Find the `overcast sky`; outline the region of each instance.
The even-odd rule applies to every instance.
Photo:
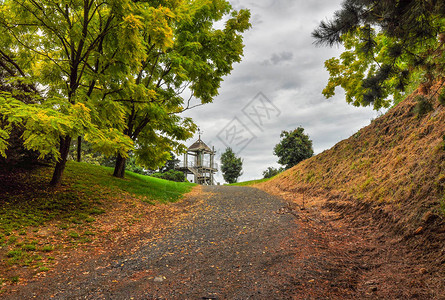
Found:
[[[292,130],[299,126],[303,127],[313,142],[314,150],[316,154],[328,149],[343,139],[347,138],[361,128],[369,124],[371,119],[376,117],[378,113],[369,108],[359,108],[346,104],[342,90],[338,88],[336,96],[327,100],[321,93],[328,80],[328,73],[324,67],[324,61],[341,53],[342,49],[318,47],[314,46],[311,34],[321,20],[330,19],[335,11],[339,9],[341,0],[230,0],[235,9],[250,8],[252,28],[244,35],[244,57],[241,63],[234,65],[234,70],[224,81],[214,102],[191,110],[184,114],[193,118],[203,132],[202,139],[209,146],[214,146],[217,151],[217,162],[220,163],[220,156],[227,146],[231,146],[243,160],[243,174],[238,181],[243,181],[262,178],[262,172],[270,166],[279,167],[277,157],[273,155],[273,148],[280,140],[280,133],[284,130]],[[223,184],[222,174],[218,171],[217,180]],[[193,139],[186,142],[187,147],[198,138],[197,134]]]

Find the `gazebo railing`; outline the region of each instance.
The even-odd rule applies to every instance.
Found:
[[[180,168],[197,168],[202,167],[209,168],[218,169],[218,164],[214,162],[212,165],[210,161],[205,161],[198,165],[193,161],[189,161],[188,160],[187,165],[185,161],[184,162],[180,162],[179,167]]]

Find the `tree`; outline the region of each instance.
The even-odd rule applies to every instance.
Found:
[[[264,179],[269,178],[271,178],[277,175],[283,171],[283,168],[277,168],[279,169],[272,167],[268,167],[267,170],[263,171],[263,177]]]
[[[194,107],[190,104],[193,97],[200,105],[212,102],[225,75],[230,74],[233,64],[240,61],[243,53],[243,42],[241,34],[250,27],[248,10],[233,11],[227,0],[206,0],[204,1],[161,1],[162,5],[157,2],[147,2],[148,10],[141,11],[139,29],[143,36],[144,53],[137,66],[121,85],[117,87],[118,93],[114,95],[125,107],[125,126],[122,132],[135,142],[134,152],[138,162],[147,168],[155,169],[165,163],[171,151],[179,153],[186,150],[185,146],[178,141],[184,141],[191,137],[197,126],[188,118],[181,118],[179,114]],[[114,174],[117,178],[125,175],[125,157],[118,154]],[[230,15],[223,29],[215,29],[213,24],[221,19]],[[191,98],[184,98],[188,89]]]
[[[128,70],[121,66],[131,66],[133,61],[138,59],[138,40],[133,38],[138,33],[137,22],[132,12],[138,5],[131,0],[117,1],[77,0],[67,2],[35,0],[4,0],[0,7],[0,34],[2,42],[0,46],[0,64],[10,75],[9,80],[22,82],[31,87],[38,86],[40,90],[32,89],[28,93],[34,99],[32,103],[27,103],[13,93],[1,93],[0,98],[0,112],[6,124],[0,128],[0,151],[3,155],[12,126],[24,126],[23,138],[25,147],[38,151],[42,157],[52,155],[57,161],[51,181],[52,186],[60,184],[68,155],[71,141],[74,137],[83,136],[103,153],[112,154],[118,152],[125,156],[133,142],[121,133],[118,126],[124,126],[116,104],[99,96],[105,92],[99,82],[102,76],[120,77]],[[104,119],[98,109],[99,103],[102,111],[114,112]]]
[[[0,154],[4,156],[10,134],[14,126],[24,127],[23,139],[25,147],[39,152],[41,156],[53,156],[56,162],[51,184],[56,185],[60,184],[72,140],[77,138],[78,156],[80,160],[82,138],[91,144],[94,151],[117,156],[114,175],[120,177],[124,176],[126,160],[131,150],[134,154],[136,162],[146,168],[157,168],[168,159],[170,151],[182,152],[186,147],[180,142],[189,138],[197,127],[191,119],[179,117],[180,113],[193,107],[184,97],[186,89],[202,104],[211,102],[224,76],[230,73],[233,64],[241,60],[243,47],[241,33],[250,27],[248,10],[234,12],[226,0],[197,0],[187,1],[77,0],[66,2],[51,0],[5,0],[0,3],[0,70],[8,75],[7,81],[23,85],[27,90],[25,95],[33,100],[28,103],[11,91],[3,91],[0,95]],[[225,28],[221,30],[214,29],[213,23],[227,17]]]
[[[169,171],[171,170],[175,170],[179,165],[180,161],[175,155],[173,152],[170,152],[170,157],[166,162],[159,170],[160,173],[164,173]]]
[[[309,136],[304,133],[304,130],[301,126],[292,131],[282,131],[280,135],[281,140],[274,148],[274,155],[278,156],[279,160],[278,161],[281,165],[285,165],[285,169],[289,169],[297,164],[302,161],[313,156],[314,152],[313,153],[312,142],[309,138]]]
[[[243,163],[241,158],[236,156],[232,149],[229,146],[222,155],[221,158],[221,172],[222,170],[224,180],[230,184],[232,183],[236,183],[238,178],[242,175],[242,165]]]
[[[342,3],[342,8],[334,14],[333,19],[327,22],[323,21],[313,33],[316,43],[320,45],[326,45],[343,44],[346,49],[339,57],[326,61],[325,65],[330,74],[329,82],[323,92],[326,97],[334,96],[336,86],[340,86],[345,90],[347,102],[359,106],[373,105],[375,109],[386,107],[403,99],[405,95],[420,84],[425,95],[435,81],[443,79],[443,75],[445,68],[445,2],[436,0],[428,1],[408,0],[404,1],[392,0],[347,0]]]
[[[186,178],[183,172],[179,171],[171,170],[169,170],[163,173],[158,172],[151,175],[150,176],[167,180],[171,181],[180,182],[184,182]]]

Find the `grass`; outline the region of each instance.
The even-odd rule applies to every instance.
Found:
[[[111,177],[112,169],[83,163],[68,162],[64,178],[64,187],[57,189],[53,189],[47,186],[51,172],[50,168],[39,169],[29,174],[20,174],[25,178],[17,178],[17,190],[2,195],[3,200],[0,204],[0,233],[11,235],[12,231],[18,231],[17,235],[26,235],[26,228],[40,226],[52,220],[57,219],[65,221],[59,227],[67,229],[70,223],[76,225],[95,222],[94,216],[99,215],[105,212],[101,200],[111,194],[121,194],[126,192],[140,197],[144,201],[152,203],[158,202],[165,203],[177,201],[195,185],[191,183],[179,183],[128,172],[125,179]],[[23,184],[26,188],[20,190]]]
[[[159,203],[166,203],[178,201],[186,193],[190,191],[195,184],[189,183],[178,183],[127,172],[124,179],[116,178],[112,176],[113,169],[84,163],[68,162],[61,186],[57,188],[51,188],[48,184],[52,174],[52,167],[42,167],[31,171],[27,170],[14,170],[10,173],[4,172],[0,174],[0,237],[0,259],[9,265],[25,265],[33,267],[40,267],[39,271],[46,270],[47,266],[40,266],[42,259],[46,262],[50,261],[48,253],[61,248],[63,244],[68,244],[75,248],[78,244],[90,243],[97,234],[95,223],[97,218],[112,208],[116,202],[129,197],[143,205]],[[56,239],[48,245],[48,235]],[[49,225],[52,229],[48,232]]]
[[[230,184],[227,185],[231,186],[248,186],[268,181],[273,178],[264,178],[262,179],[254,180],[242,182]]]
[[[93,181],[96,186],[103,186],[112,191],[124,191],[133,194],[147,197],[148,201],[158,201],[162,203],[174,202],[180,199],[184,193],[188,193],[195,184],[189,183],[182,183],[174,182],[130,172],[126,172],[126,177],[122,179],[111,176],[112,172],[112,168],[72,162],[69,162],[67,168],[68,171],[67,178],[76,181],[75,186],[82,190],[86,190],[92,194],[91,187]],[[86,173],[90,176],[85,176]]]
[[[346,203],[351,206],[357,205],[362,208],[373,209],[381,209],[397,223],[397,228],[403,226],[406,233],[423,225],[423,217],[432,213],[445,220],[445,200],[443,196],[445,189],[445,141],[444,137],[445,127],[445,111],[442,106],[444,100],[439,101],[435,97],[418,96],[414,93],[385,114],[349,138],[338,143],[334,147],[298,164],[295,168],[286,171],[265,184],[264,188],[272,192],[279,193],[283,191],[299,194],[295,201],[301,201],[301,193],[317,195],[325,194],[333,200],[328,204],[333,207],[338,203],[338,210],[344,209]],[[308,204],[318,205],[320,197],[312,197]],[[385,222],[383,217],[377,216],[381,222]]]
[[[445,194],[444,194],[440,202],[439,211],[444,218],[445,218]]]

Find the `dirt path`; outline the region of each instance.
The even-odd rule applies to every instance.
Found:
[[[376,266],[375,258],[380,252],[376,251],[372,241],[366,240],[357,228],[353,231],[342,223],[329,222],[314,213],[303,215],[289,207],[283,200],[256,189],[244,187],[209,187],[204,189],[204,193],[188,200],[190,204],[199,200],[203,204],[191,206],[187,215],[176,226],[137,236],[138,243],[129,240],[126,249],[119,247],[101,255],[91,254],[91,258],[84,261],[69,262],[47,276],[19,287],[13,292],[2,296],[6,299],[30,299],[34,297],[40,299],[343,299],[384,298],[429,297],[420,284],[407,294],[404,288],[393,288],[400,284],[408,284],[409,274],[393,283],[381,283],[379,279],[371,280],[366,272]]]

